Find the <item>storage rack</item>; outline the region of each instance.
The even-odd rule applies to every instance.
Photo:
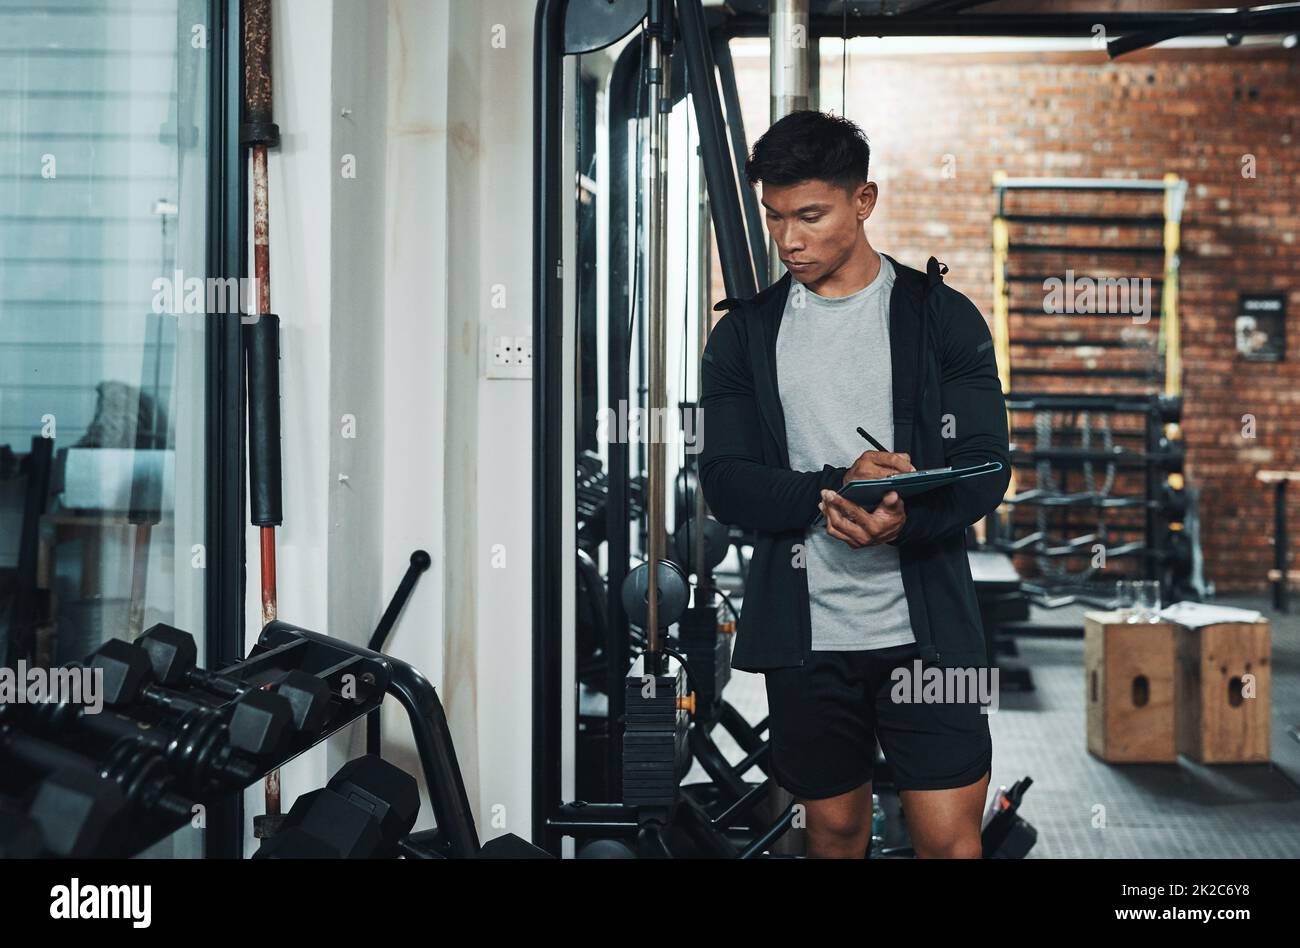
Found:
[[[1000,171],[992,177],[997,201],[993,221],[994,339],[1012,439],[1013,476],[1003,511],[991,524],[989,545],[1007,553],[1031,556],[1038,575],[1023,585],[1029,597],[1045,607],[1080,601],[1105,606],[1113,602],[1113,581],[1122,574],[1162,580],[1164,595],[1185,594],[1192,555],[1181,522],[1187,511],[1182,472],[1184,450],[1178,436],[1181,413],[1181,360],[1178,287],[1181,220],[1188,183],[1174,173],[1157,180],[1090,178],[1013,178]],[[1161,295],[1154,339],[1123,315],[1124,331],[1116,333],[1107,310],[1067,315],[1025,302],[1025,291],[1101,259],[1162,261],[1160,275],[1148,277]],[[1104,206],[1084,209],[1066,205],[1082,192],[1102,196]],[[1033,322],[1034,332],[1013,339],[1012,318]],[[1119,239],[1120,232],[1149,233],[1159,231],[1160,241]],[[1140,206],[1147,195],[1163,199],[1159,214]],[[1012,345],[1044,354],[1012,360]],[[1027,195],[1032,207],[1012,207],[1012,195]],[[1091,242],[1067,239],[1082,228],[1091,232]],[[1016,483],[1032,470],[1033,486],[1025,491]],[[1117,558],[1137,565],[1113,570],[1110,561]],[[1074,364],[1054,365],[1052,356],[1064,354]],[[1042,239],[1041,231],[1068,235]],[[1132,354],[1149,353],[1145,364]]]

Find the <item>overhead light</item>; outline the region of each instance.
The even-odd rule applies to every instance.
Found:
[[[1285,36],[1282,41],[1283,47],[1289,49],[1295,48],[1300,42],[1300,34],[1293,33]]]

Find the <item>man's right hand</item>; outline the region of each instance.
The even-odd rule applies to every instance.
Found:
[[[907,453],[882,452],[873,450],[862,453],[844,475],[843,485],[855,480],[875,480],[899,473],[915,471]]]

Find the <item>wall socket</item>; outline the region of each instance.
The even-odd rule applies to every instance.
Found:
[[[528,379],[532,377],[533,339],[530,328],[525,324],[509,322],[497,322],[483,325],[481,337],[481,348],[484,366],[483,377],[489,379]]]

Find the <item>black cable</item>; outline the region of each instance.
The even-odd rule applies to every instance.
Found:
[[[679,404],[686,401],[688,372],[688,363],[686,351],[689,334],[690,265],[691,255],[690,241],[686,239],[684,248],[683,273],[683,330],[679,348],[682,374],[682,386],[680,391]],[[690,146],[691,112],[687,109],[685,122],[686,160],[684,164],[686,171],[683,190],[684,196],[684,207],[683,230],[689,238],[691,208],[690,170],[692,166],[692,155]],[[687,468],[684,436],[681,440],[679,457],[681,470]],[[686,77],[686,86],[689,90],[689,64],[684,62],[684,73]],[[679,406],[678,423],[680,427],[684,420],[681,415]]]
[[[684,669],[686,676],[686,683],[688,692],[696,692],[688,663],[683,655],[676,649],[666,644],[660,644],[661,651],[677,659]],[[645,652],[643,648],[638,654],[643,656]],[[665,640],[676,641],[665,636]]]
[[[721,597],[730,611],[734,619],[739,623],[739,614],[727,593],[720,588],[714,587],[714,591]]]
[[[841,117],[847,118],[846,103],[846,77],[848,60],[847,51],[847,20],[848,0],[842,0],[842,96]]]
[[[642,124],[642,99],[641,92],[644,88],[648,98],[649,90],[644,75],[645,43],[645,32],[643,28],[641,35],[641,48],[639,56],[638,74],[641,78],[642,87],[638,89],[635,124],[636,132],[634,203],[635,207],[634,216],[635,220],[634,263],[631,298],[625,358],[627,364],[630,368],[632,342],[640,293],[640,266],[642,254],[641,241],[642,179],[643,175],[642,166],[643,133]]]
[[[643,177],[642,162],[643,141],[642,104],[642,91],[649,97],[649,88],[645,76],[645,56],[646,34],[643,27],[641,34],[641,44],[638,69],[639,82],[637,97],[635,125],[634,200],[634,228],[635,234],[633,243],[634,265],[624,363],[629,373],[629,396],[634,396],[639,407],[641,403],[639,386],[634,394],[631,385],[631,358],[641,287],[640,268],[642,257],[642,181]],[[642,511],[637,520],[636,540],[643,543],[643,536],[648,533],[645,523],[648,512],[648,497],[643,499]],[[639,449],[637,453],[637,474],[632,478],[641,477],[644,469],[644,457]],[[638,366],[638,372],[644,371],[644,366]]]
[[[691,588],[717,594],[724,602],[734,619],[738,622],[739,618],[738,612],[731,601],[729,596],[719,587],[713,584],[706,584],[701,586],[697,579],[697,581],[690,583]]]

